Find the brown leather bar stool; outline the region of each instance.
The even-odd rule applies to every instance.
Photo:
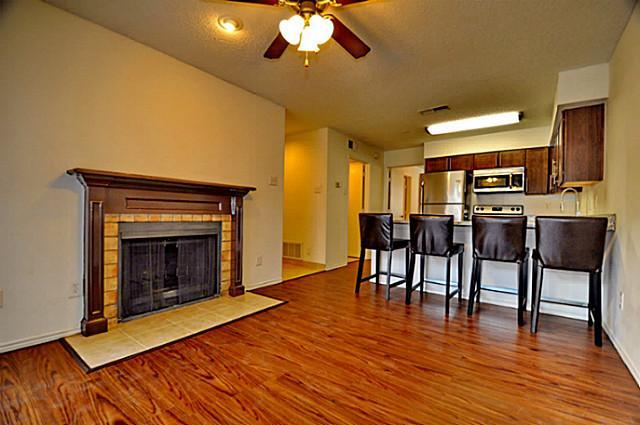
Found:
[[[457,294],[459,303],[461,301],[464,245],[453,242],[454,224],[454,215],[416,214],[410,214],[410,248],[411,252],[409,270],[406,287],[406,304],[410,304],[412,291],[420,287],[420,298],[423,299],[427,257],[434,256],[446,258],[445,304],[445,315],[449,316],[450,299]],[[454,255],[458,257],[458,288],[452,292],[450,291],[451,271],[451,259]],[[420,257],[420,280],[418,284],[412,285],[413,280],[416,254]]]
[[[603,262],[608,219],[600,217],[536,217],[536,247],[533,251],[532,257],[533,261],[533,295],[531,332],[536,333],[538,328],[540,303],[545,301],[542,297],[542,288],[544,269],[553,269],[589,273],[588,326],[594,325],[594,337],[596,346],[602,346],[602,313],[601,272]],[[555,303],[575,305],[576,303],[552,301]]]
[[[528,250],[525,245],[526,241],[526,235],[527,217],[483,216],[473,215],[472,220],[473,260],[467,315],[473,315],[474,299],[479,303],[481,290],[484,289],[496,292],[509,293],[514,292],[504,288],[488,287],[482,288],[481,283],[483,261],[492,261],[514,263],[518,264],[518,325],[522,326],[524,322],[524,312],[526,311],[528,270]]]
[[[392,265],[392,257],[393,251],[400,249],[406,249],[406,261],[405,270],[408,270],[409,250],[409,240],[399,239],[394,239],[393,234],[393,214],[360,213],[359,216],[361,247],[355,293],[359,293],[361,283],[375,277],[377,285],[379,281],[380,274],[385,274],[387,277],[387,284],[386,299],[389,300],[391,288],[400,285],[406,281],[406,275],[391,273]],[[367,249],[376,251],[376,272],[370,276],[362,277],[365,254]],[[380,271],[380,254],[381,250],[387,252],[387,272]],[[401,278],[401,280],[393,283],[390,282],[392,276]]]

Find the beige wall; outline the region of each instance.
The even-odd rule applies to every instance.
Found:
[[[386,168],[393,167],[420,165],[424,166],[424,147],[422,145],[416,147],[404,149],[393,150],[384,152],[384,165]]]
[[[327,169],[326,165],[327,151],[327,128],[317,130],[295,134],[286,137],[285,149],[284,196],[284,242],[302,243],[302,260],[325,264],[326,256]]]
[[[549,135],[549,127],[545,126],[528,129],[506,131],[473,136],[461,137],[455,137],[424,143],[424,158],[430,158],[453,155],[495,151],[543,146],[547,146],[550,140]]]
[[[607,331],[640,385],[640,286],[637,281],[640,274],[640,166],[640,122],[638,115],[640,108],[640,5],[636,5],[635,9],[614,53],[610,63],[610,82],[606,126],[606,160],[604,181],[594,188],[593,196],[597,198],[596,207],[600,212],[612,212],[617,214],[617,227],[610,253],[610,265],[605,271],[604,298],[606,303],[604,315]],[[619,307],[621,294],[624,294],[623,310]]]
[[[404,198],[404,177],[407,176],[411,178],[411,198],[410,213],[419,213],[421,208],[420,203],[420,177],[424,170],[424,166],[407,166],[405,167],[395,167],[390,169],[391,179],[391,199],[389,212],[393,214],[395,219],[403,219],[408,220],[408,218],[403,218]]]
[[[348,252],[348,180],[349,158],[357,160],[368,164],[370,186],[368,195],[369,201],[369,208],[374,211],[380,211],[382,206],[383,152],[364,143],[356,142],[356,149],[352,151],[348,149],[348,143],[349,137],[333,129],[329,129],[328,133],[327,216],[327,251],[326,268],[331,269],[346,265]]]
[[[348,199],[349,204],[348,211],[348,255],[352,257],[359,257],[360,253],[359,213],[368,210],[368,200],[366,195],[367,191],[363,186],[363,180],[365,180],[364,185],[370,185],[366,182],[367,170],[366,172],[367,164],[357,161],[350,161],[349,166]]]
[[[309,261],[320,262],[330,269],[346,265],[348,252],[348,200],[349,162],[350,158],[369,164],[369,175],[370,187],[367,192],[370,209],[378,211],[382,208],[382,152],[364,143],[358,143],[355,152],[348,149],[348,136],[328,127],[316,130],[287,136],[285,147],[285,185],[284,228],[285,240],[300,241],[308,247],[313,247],[315,253],[324,246],[324,254],[309,256]],[[290,164],[293,157],[299,162],[296,166],[308,173],[310,181],[289,183],[297,177],[289,175]],[[304,145],[309,152],[303,157],[292,156],[289,149]],[[305,207],[305,213],[295,214],[301,203],[313,204],[312,208]],[[314,227],[313,232],[309,232],[308,227]],[[298,184],[307,186],[298,187]]]
[[[4,305],[0,310],[0,351],[51,338],[77,330],[81,316],[82,298],[72,294],[73,285],[82,281],[82,204],[80,184],[63,172],[71,167],[83,167],[256,186],[258,190],[246,199],[244,277],[247,287],[281,280],[282,185],[269,186],[271,176],[282,182],[285,109],[120,35],[36,0],[19,0],[5,5],[0,16],[0,222],[3,242],[0,246],[1,287],[4,291]],[[263,256],[262,266],[256,267],[256,257]]]

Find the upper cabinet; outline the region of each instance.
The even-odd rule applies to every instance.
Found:
[[[526,174],[525,193],[529,195],[538,194],[547,194],[549,190],[549,148],[545,147],[533,148],[525,150],[525,160]]]
[[[526,167],[526,194],[545,194],[549,192],[549,161],[550,147],[522,149],[494,152],[458,155],[447,157],[425,158],[425,173],[449,171],[472,171],[478,169],[486,169],[504,167]]]
[[[425,172],[429,173],[430,172],[434,172],[449,171],[449,157],[441,157],[439,158],[431,158],[425,160]]]
[[[456,171],[461,170],[470,171],[474,169],[474,157],[473,153],[468,155],[459,155],[450,157],[450,166],[449,171]]]
[[[497,168],[499,163],[499,152],[491,152],[487,153],[474,154],[474,169],[486,169]]]
[[[604,104],[595,105],[563,110],[559,128],[552,141],[551,152],[551,190],[556,191],[560,187],[585,186],[603,180],[604,154],[604,125],[605,115]]]
[[[499,161],[500,167],[520,167],[525,166],[526,150],[522,149],[517,150],[503,151],[499,153]]]

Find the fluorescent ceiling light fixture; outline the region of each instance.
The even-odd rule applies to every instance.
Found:
[[[457,120],[438,123],[430,125],[426,129],[429,134],[433,135],[437,135],[458,132],[515,124],[519,123],[522,116],[521,112],[514,111],[512,112],[498,113]]]

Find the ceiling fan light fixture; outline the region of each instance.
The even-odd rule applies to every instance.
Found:
[[[317,44],[320,45],[326,43],[331,37],[333,33],[334,29],[333,23],[330,18],[326,17],[326,18],[316,14],[311,16],[309,20],[309,26],[313,32]]]
[[[426,128],[427,132],[431,135],[436,135],[480,129],[515,124],[519,123],[522,117],[522,113],[517,111],[485,115],[469,118],[443,122],[430,125]]]
[[[319,52],[319,47],[317,41],[316,34],[310,26],[305,26],[302,32],[301,36],[301,40],[297,50],[303,52]]]
[[[299,15],[294,15],[288,19],[282,20],[279,25],[280,32],[285,39],[289,44],[296,45],[300,43],[303,30],[305,27],[305,22],[304,18]]]

